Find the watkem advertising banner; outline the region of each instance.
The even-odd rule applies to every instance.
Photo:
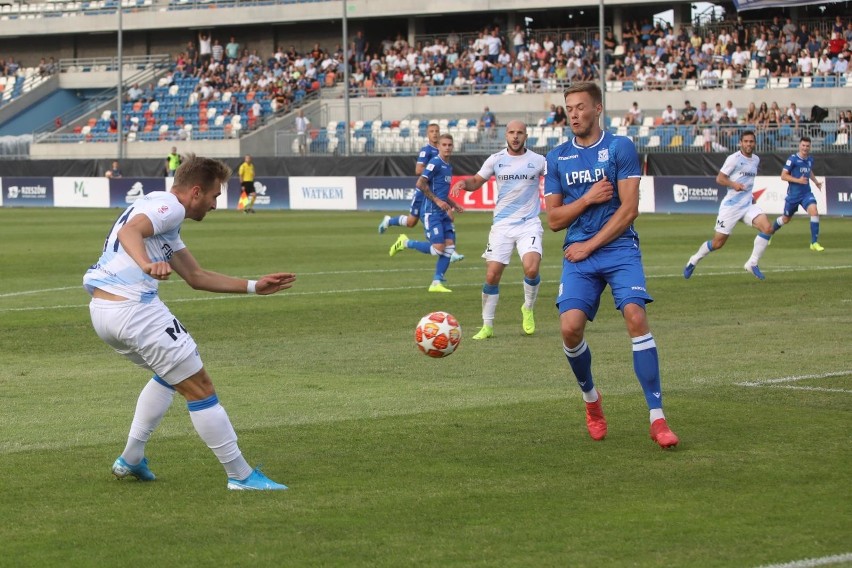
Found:
[[[827,206],[827,212],[829,215],[852,216],[852,177],[827,177],[825,183],[822,193],[826,196]],[[818,190],[813,193],[818,193]]]
[[[415,190],[415,185],[417,177],[356,177],[357,205],[359,210],[374,210],[407,212]]]
[[[2,177],[3,206],[7,207],[53,207],[53,178],[47,177]]]
[[[125,208],[147,194],[156,191],[165,191],[166,187],[165,178],[144,178],[124,177],[122,178],[113,178],[109,179],[110,191],[110,207],[119,208]]]
[[[356,177],[289,177],[290,205],[291,209],[310,210],[357,210]]]
[[[658,177],[653,177],[654,185],[654,205],[656,213],[718,213],[719,204],[728,190],[718,186],[712,177]]]
[[[270,210],[277,209],[290,209],[288,178],[282,177],[274,178],[256,178],[253,184],[256,196],[253,208]],[[228,183],[227,190],[227,209],[238,209],[239,201],[242,190],[241,184],[238,178],[231,178]]]
[[[102,177],[54,177],[54,206],[59,207],[94,208],[106,208],[110,206],[109,187],[109,179]]]

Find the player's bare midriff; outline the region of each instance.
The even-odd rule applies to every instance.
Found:
[[[129,299],[122,296],[110,293],[103,290],[99,288],[94,288],[92,296],[95,298],[114,301],[126,301]]]

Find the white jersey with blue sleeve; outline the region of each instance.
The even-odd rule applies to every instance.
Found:
[[[169,261],[173,254],[186,247],[180,236],[180,229],[185,216],[185,208],[171,192],[155,191],[136,201],[123,212],[113,226],[105,241],[102,253],[97,263],[91,266],[85,274],[83,281],[84,286],[90,294],[96,288],[143,303],[149,303],[157,297],[159,281],[144,272],[122,247],[117,236],[118,232],[129,220],[138,215],[145,215],[153,222],[154,234],[144,240],[146,251],[152,262]]]
[[[476,174],[487,181],[493,175],[496,181],[497,193],[493,224],[518,224],[539,216],[541,210],[539,184],[545,168],[545,157],[527,149],[524,154],[516,156],[510,154],[505,149],[490,156]]]
[[[544,195],[560,195],[564,204],[569,204],[580,198],[598,181],[605,177],[617,188],[620,180],[641,177],[640,162],[633,142],[627,137],[614,135],[608,132],[603,132],[597,142],[587,147],[578,145],[575,138],[552,149],[546,156]],[[621,205],[618,192],[614,191],[611,199],[607,202],[589,206],[567,229],[563,249],[575,242],[587,241],[599,232]],[[638,235],[631,224],[622,234],[603,248],[611,248],[637,245]]]
[[[760,159],[755,153],[749,157],[745,156],[740,150],[727,157],[720,171],[727,176],[732,181],[741,184],[746,188],[740,192],[730,187],[722,203],[723,206],[738,206],[752,203],[753,199],[752,193],[754,184],[758,171]]]

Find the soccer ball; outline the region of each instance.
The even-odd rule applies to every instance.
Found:
[[[447,312],[437,311],[426,315],[418,323],[415,330],[415,343],[420,350],[427,355],[434,358],[441,358],[452,354],[459,345],[461,338],[461,328],[456,318]]]

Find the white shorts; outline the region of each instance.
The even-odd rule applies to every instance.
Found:
[[[543,249],[542,245],[543,229],[539,217],[535,217],[518,224],[507,224],[493,225],[489,234],[489,240],[482,257],[488,261],[498,262],[504,265],[508,265],[514,248],[516,248],[520,259],[530,252],[537,252],[541,257]]]
[[[95,331],[102,340],[140,367],[151,370],[171,386],[177,384],[201,370],[203,366],[195,341],[161,300],[157,299],[150,303],[145,304],[130,300],[116,301],[92,298],[90,305],[90,314]]]
[[[737,221],[741,220],[750,227],[756,217],[764,213],[761,208],[756,205],[747,202],[745,205],[729,206],[721,205],[719,211],[716,223],[715,231],[730,236]]]

